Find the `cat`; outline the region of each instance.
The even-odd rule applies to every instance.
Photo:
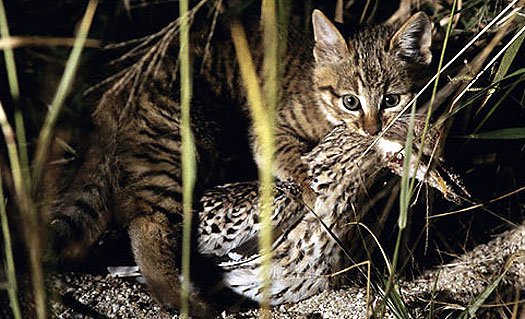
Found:
[[[131,81],[119,79],[102,95],[93,115],[96,130],[92,138],[92,145],[72,184],[46,215],[50,240],[48,248],[50,259],[71,260],[82,258],[107,227],[116,222],[127,227],[135,259],[156,299],[166,307],[180,308],[180,263],[182,228],[180,141],[180,100],[177,87],[177,45],[173,44],[157,69],[138,90]],[[336,124],[347,123],[363,136],[373,136],[410,100],[421,77],[417,72],[430,63],[430,19],[423,13],[416,14],[398,29],[382,26],[365,28],[347,42],[329,20],[319,11],[313,11],[314,41],[292,41],[283,60],[285,65],[276,128],[275,175],[281,181],[291,180],[302,186],[302,196],[309,205],[315,196],[311,190],[306,166],[300,158],[314,147]],[[195,58],[196,72],[200,72],[194,82],[199,91],[192,101],[192,128],[195,136],[198,172],[196,198],[208,183],[206,179],[216,173],[221,158],[219,136],[229,117],[223,115],[233,104],[246,111],[247,105],[231,42],[219,34],[215,37],[208,63],[204,62],[204,47],[201,34],[197,31],[192,37],[192,50]],[[197,317],[208,317],[215,309],[196,293],[190,297],[191,313]],[[252,135],[252,146],[256,162],[260,155],[260,147]],[[262,50],[255,44],[252,49],[256,62],[260,63]],[[223,125],[214,125],[219,116],[224,117]],[[261,43],[256,32],[250,43]],[[192,264],[199,264],[199,255],[195,253]]]
[[[283,181],[292,179],[304,187],[306,203],[311,202],[311,192],[305,166],[300,157],[318,143],[336,124],[347,123],[351,127],[356,126],[359,133],[364,136],[377,135],[385,124],[398,114],[417,92],[423,69],[427,68],[431,61],[431,22],[424,12],[417,13],[411,17],[398,29],[381,25],[366,28],[357,33],[347,43],[341,34],[322,12],[315,10],[312,15],[314,37],[313,56],[309,61],[305,61],[300,73],[288,71],[284,77],[282,98],[278,110],[276,130],[275,174],[278,179]],[[254,139],[257,155],[259,147]]]

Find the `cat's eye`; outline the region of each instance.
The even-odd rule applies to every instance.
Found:
[[[388,94],[384,96],[382,105],[384,109],[385,108],[391,108],[397,106],[400,102],[400,95],[398,94]]]
[[[347,95],[343,95],[342,98],[342,102],[344,107],[350,111],[357,111],[360,107],[360,103],[359,99],[355,95],[349,94]]]

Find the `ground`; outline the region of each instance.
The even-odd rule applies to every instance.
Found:
[[[430,292],[434,289],[434,314],[438,318],[451,313],[458,317],[467,305],[478,315],[482,312],[484,318],[501,318],[502,314],[511,312],[514,306],[516,314],[520,311],[518,294],[525,289],[525,225],[521,225],[498,236],[486,244],[480,245],[449,263],[426,271],[414,279],[400,281],[399,286],[407,303],[405,307],[416,317],[427,316],[429,301],[432,295]],[[62,302],[53,301],[51,309],[53,316],[60,318],[178,318],[177,314],[160,308],[152,298],[146,285],[140,282],[139,277],[115,278],[110,275],[97,275],[79,272],[68,272],[53,275],[49,280],[56,294],[54,299]],[[279,306],[273,309],[272,317],[277,319],[294,318],[364,318],[366,306],[366,289],[362,287],[344,287],[338,290],[324,292],[296,304]],[[256,308],[245,312],[223,314],[222,318],[258,318],[259,312]],[[381,299],[375,296],[370,303],[377,309]],[[476,303],[494,305],[477,309]],[[389,311],[384,317],[393,316]]]

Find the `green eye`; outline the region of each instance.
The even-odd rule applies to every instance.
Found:
[[[360,103],[359,99],[355,95],[349,94],[347,95],[343,95],[342,98],[343,106],[350,111],[357,111],[360,107]]]
[[[384,96],[382,106],[383,104],[383,108],[391,108],[397,106],[400,102],[400,95],[398,94],[388,94]]]

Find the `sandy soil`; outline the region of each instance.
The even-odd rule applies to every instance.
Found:
[[[481,245],[450,263],[427,271],[421,277],[408,281],[401,281],[399,285],[407,303],[407,308],[416,318],[423,316],[428,310],[428,302],[431,298],[431,292],[435,286],[434,300],[448,303],[435,302],[434,311],[438,318],[451,313],[459,314],[465,306],[476,301],[491,303],[512,302],[508,308],[512,310],[512,303],[514,296],[525,288],[525,226],[521,226],[500,235],[485,245]],[[146,285],[133,278],[115,278],[109,275],[99,275],[77,272],[55,274],[49,280],[55,292],[51,310],[54,317],[61,318],[178,318],[177,313],[161,309],[152,298]],[[327,291],[296,304],[276,307],[272,312],[273,318],[281,319],[290,318],[365,318],[366,302],[366,289],[357,287],[348,287],[335,291]],[[257,309],[236,313],[222,314],[221,318],[256,318],[259,314]],[[501,307],[497,308],[482,308],[484,318],[501,318]],[[490,299],[485,300],[478,297],[491,290]],[[376,306],[380,304],[379,298],[374,296],[370,304]],[[381,317],[395,317],[389,311]],[[494,291],[489,289],[497,286]],[[2,307],[4,311],[9,308]]]

